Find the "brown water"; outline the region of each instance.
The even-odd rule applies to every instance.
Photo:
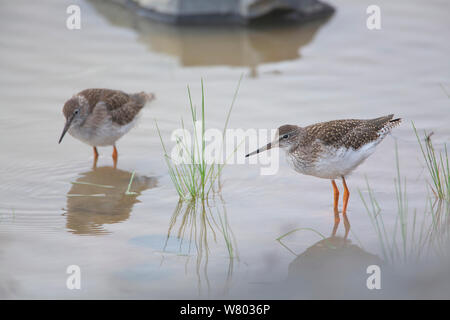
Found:
[[[410,121],[420,129],[434,131],[433,140],[438,147],[449,140],[450,100],[444,90],[450,91],[449,2],[445,0],[423,1],[377,1],[382,10],[382,30],[369,32],[365,24],[367,6],[372,2],[361,0],[330,0],[337,8],[336,14],[327,20],[300,26],[237,28],[181,28],[148,22],[117,6],[99,1],[27,1],[0,2],[0,148],[0,298],[271,298],[388,297],[415,298],[450,298],[449,260],[423,257],[419,262],[398,268],[386,265],[378,238],[357,191],[366,195],[365,176],[370,181],[389,231],[395,226],[395,144],[397,140],[402,174],[406,177],[409,209],[422,216],[425,210],[428,178]],[[340,238],[322,239],[330,236],[333,227],[332,196],[330,181],[295,174],[283,160],[278,175],[260,176],[258,165],[230,165],[224,169],[222,197],[196,209],[180,203],[169,177],[153,119],[157,119],[165,139],[189,116],[186,85],[190,85],[196,102],[200,102],[200,77],[205,80],[208,126],[222,128],[240,74],[245,74],[230,122],[231,128],[274,128],[286,123],[302,125],[338,118],[367,118],[394,113],[405,121],[348,180],[351,193],[349,205],[350,243]],[[119,170],[112,169],[111,148],[102,148],[97,171],[92,169],[92,149],[69,136],[60,145],[56,144],[64,123],[61,109],[65,99],[86,87],[108,87],[131,91],[152,90],[158,98],[144,110],[140,125],[119,141]],[[66,7],[75,2],[82,7],[82,30],[72,31],[65,29]],[[365,285],[367,264],[382,264],[382,290],[369,291]],[[81,290],[66,289],[66,267],[79,264],[82,273]],[[291,234],[280,243],[274,239],[296,228],[308,228]],[[132,171],[137,173],[129,195],[125,194]],[[341,225],[337,235],[345,234]]]

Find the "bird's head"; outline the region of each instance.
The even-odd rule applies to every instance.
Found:
[[[81,96],[75,96],[65,102],[63,109],[63,113],[65,117],[66,121],[64,128],[58,143],[61,143],[62,140],[67,131],[74,125],[81,125],[85,120],[88,114],[87,100]]]
[[[298,142],[298,136],[300,131],[298,126],[294,125],[283,125],[277,129],[277,132],[274,140],[263,147],[258,149],[257,150],[246,155],[247,158],[252,155],[257,154],[275,147],[285,148],[289,148]]]

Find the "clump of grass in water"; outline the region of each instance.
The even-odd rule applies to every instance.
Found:
[[[367,179],[366,180],[368,195],[367,201],[359,189],[359,193],[379,240],[382,253],[385,260],[392,264],[399,261],[404,263],[411,262],[417,262],[426,254],[430,255],[433,251],[437,256],[444,257],[448,256],[448,246],[450,245],[449,214],[449,209],[448,202],[444,205],[440,199],[437,206],[431,200],[429,194],[426,199],[426,212],[419,218],[416,209],[411,215],[408,205],[408,201],[406,189],[406,179],[401,177],[397,143],[395,147],[397,176],[394,180],[395,184],[395,195],[397,203],[397,211],[394,229],[388,232],[381,213],[381,208],[376,199]],[[434,149],[430,140],[429,144],[430,152],[434,154]],[[435,170],[437,167],[430,166],[429,169]],[[425,160],[434,158],[425,157],[426,153],[424,153]],[[400,242],[396,237],[400,233]]]
[[[406,192],[406,180],[403,178],[403,185],[400,173],[398,153],[398,148],[396,143],[395,148],[396,160],[397,176],[394,180],[395,184],[395,191],[397,203],[397,212],[394,229],[391,233],[388,233],[381,213],[381,208],[374,195],[374,193],[366,177],[366,182],[369,200],[367,201],[359,189],[358,191],[360,196],[368,214],[372,224],[377,233],[380,243],[381,249],[384,259],[390,262],[394,262],[399,257],[405,260],[407,256],[408,224],[408,208]],[[397,241],[397,235],[399,227],[401,234],[402,244],[399,248]],[[414,212],[414,223],[416,220],[416,212]],[[413,246],[416,248],[420,248],[422,246]],[[392,233],[392,237],[388,235]]]
[[[429,173],[432,181],[431,189],[437,199],[441,200],[450,201],[450,169],[447,148],[446,144],[444,144],[444,151],[437,153],[431,140],[432,132],[428,134],[424,131],[424,141],[423,145],[414,123],[412,123],[413,128]]]
[[[190,88],[187,87],[193,128],[193,134],[192,143],[190,146],[185,143],[186,139],[177,141],[177,148],[180,153],[186,153],[189,163],[183,162],[177,165],[168,153],[167,149],[163,141],[160,130],[156,121],[155,122],[160,139],[164,152],[164,156],[168,169],[170,177],[180,198],[184,201],[194,201],[197,199],[207,200],[211,191],[215,191],[215,187],[220,191],[220,176],[226,163],[216,163],[208,164],[205,155],[206,144],[205,137],[206,120],[205,109],[205,93],[202,79],[201,84],[202,99],[200,116],[197,114],[197,110],[193,103]],[[229,120],[237,95],[242,77],[241,75],[226,118],[223,130],[223,139],[224,139]],[[201,129],[199,133],[197,129],[196,123],[200,117]],[[184,122],[182,119],[181,123],[183,131],[185,129]],[[222,147],[225,145],[222,140]]]

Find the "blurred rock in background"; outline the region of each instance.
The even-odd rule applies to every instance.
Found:
[[[159,21],[178,24],[247,24],[268,18],[293,19],[300,21],[306,21],[330,15],[334,12],[334,8],[327,4],[317,0],[107,0],[137,9],[138,13]]]

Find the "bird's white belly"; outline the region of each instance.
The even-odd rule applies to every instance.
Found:
[[[313,165],[306,166],[302,166],[297,163],[288,154],[289,161],[296,171],[303,174],[315,176],[320,178],[331,179],[336,179],[348,175],[369,156],[373,153],[378,142],[377,140],[373,142],[369,143],[356,150],[350,148],[348,149],[344,147],[337,149],[329,147],[323,151],[317,160]]]
[[[106,120],[100,125],[93,127],[78,126],[74,126],[69,129],[69,133],[74,137],[87,144],[93,146],[107,146],[114,145],[116,141],[129,131],[135,126],[138,117],[135,117],[131,122],[127,124],[122,126],[112,122],[110,119]]]

